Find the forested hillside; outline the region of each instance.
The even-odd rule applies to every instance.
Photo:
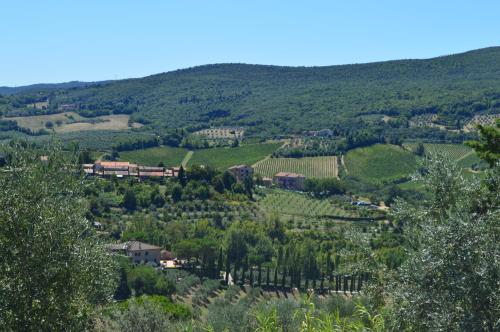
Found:
[[[58,83],[44,83],[12,87],[0,86],[0,94],[5,95],[10,95],[23,92],[35,91],[46,90],[51,90],[71,88],[80,87],[84,87],[103,82],[92,82],[70,81],[72,82]]]
[[[116,81],[77,88],[46,90],[39,93],[19,94],[13,96],[1,106],[5,115],[11,114],[24,98],[25,102],[48,97],[53,110],[62,104],[78,104],[79,112],[89,116],[109,113],[121,113],[132,114],[132,120],[157,128],[198,127],[213,125],[239,125],[247,127],[247,134],[273,135],[294,133],[319,128],[329,128],[341,130],[347,126],[353,130],[368,128],[407,128],[409,118],[419,114],[438,114],[437,122],[451,128],[470,118],[475,114],[500,113],[500,47],[493,47],[460,54],[423,60],[403,60],[374,63],[321,67],[287,67],[240,64],[225,64],[207,65],[155,75],[143,78]]]

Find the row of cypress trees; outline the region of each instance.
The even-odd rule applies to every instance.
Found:
[[[362,288],[363,284],[369,279],[369,273],[360,273],[347,275],[334,273],[332,268],[328,268],[327,272],[320,272],[320,278],[309,278],[307,273],[304,273],[300,267],[291,269],[283,265],[272,268],[268,265],[263,268],[261,264],[255,266],[251,266],[248,261],[248,256],[244,262],[231,262],[228,254],[224,260],[222,247],[219,251],[219,256],[216,264],[214,259],[202,260],[201,268],[198,272],[201,278],[222,279],[227,285],[230,281],[229,279],[230,275],[233,283],[237,285],[248,285],[273,289],[279,289],[296,288],[302,290],[314,289],[320,292],[332,291],[339,292],[359,292]]]

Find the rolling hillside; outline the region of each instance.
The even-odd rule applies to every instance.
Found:
[[[53,90],[49,91],[53,105],[74,103],[79,105],[80,111],[95,112],[102,110],[110,112],[132,114],[132,120],[144,123],[150,128],[219,125],[246,125],[248,134],[269,135],[296,133],[306,130],[324,128],[358,130],[364,126],[363,116],[370,115],[376,119],[375,123],[370,123],[370,128],[384,125],[376,123],[384,116],[405,121],[412,116],[419,114],[437,113],[442,124],[452,125],[458,120],[464,121],[479,113],[500,113],[500,46],[459,54],[423,60],[404,60],[362,64],[319,67],[288,67],[240,64],[225,64],[207,65],[134,79],[123,80],[77,88]],[[10,108],[0,104],[7,115]],[[22,93],[15,97],[22,100]]]
[[[10,87],[4,86],[0,86],[0,95],[10,95],[18,93],[34,91],[46,90],[69,89],[69,88],[86,87],[91,85],[105,83],[103,82],[92,82],[70,81],[72,82],[58,83],[42,83],[22,86]]]

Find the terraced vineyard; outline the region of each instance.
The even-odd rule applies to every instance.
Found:
[[[336,156],[324,156],[322,157],[287,158],[269,158],[256,163],[254,166],[255,171],[261,175],[270,177],[279,172],[291,172],[303,174],[307,177],[314,178],[332,178],[338,176],[338,161]]]
[[[480,162],[479,158],[478,158],[473,149],[461,144],[444,144],[424,143],[424,151],[427,156],[440,153],[448,157],[453,160],[457,161],[461,167],[467,168],[471,166]],[[416,147],[418,143],[408,143],[403,145],[407,150],[413,151]]]
[[[455,160],[460,158],[473,151],[465,145],[457,144],[441,144],[427,143],[423,143],[425,152],[427,154],[433,154],[440,153],[444,154],[448,156],[452,159]],[[407,143],[403,145],[407,149],[413,152],[418,143]]]

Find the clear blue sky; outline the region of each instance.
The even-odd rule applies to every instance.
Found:
[[[232,62],[285,65],[326,65],[367,62],[405,58],[426,58],[490,46],[500,46],[500,0],[494,0],[342,0],[318,1],[238,0],[226,1],[210,0],[87,0],[83,1],[49,0],[2,0],[0,10],[0,85],[14,86],[40,82],[60,82],[74,80],[89,81],[143,76],[175,69],[211,63]]]

